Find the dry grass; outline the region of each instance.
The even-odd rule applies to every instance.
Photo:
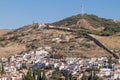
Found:
[[[20,52],[25,50],[25,46],[23,45],[17,44],[13,44],[13,45],[5,47],[0,47],[0,57],[8,57],[8,56],[20,53]]]
[[[106,47],[114,49],[115,48],[120,48],[120,36],[115,36],[117,35],[114,36],[104,37],[93,35],[92,36],[94,37],[104,44]]]

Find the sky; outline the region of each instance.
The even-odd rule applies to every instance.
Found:
[[[120,0],[0,0],[0,29],[16,29],[25,25],[32,24],[33,22],[40,23],[50,23],[55,22],[70,16],[78,14],[81,14],[81,6],[84,5],[84,12],[88,14],[94,14],[100,17],[111,19],[113,19],[120,20]]]

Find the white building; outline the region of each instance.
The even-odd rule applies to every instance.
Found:
[[[100,71],[97,75],[101,77],[106,76],[111,76],[111,71],[112,73],[111,69],[107,68],[103,68],[101,69],[100,70]]]
[[[38,25],[38,29],[43,29],[47,27],[47,25],[43,23],[39,24]]]
[[[120,70],[118,70],[114,72],[113,80],[114,79],[120,79]]]

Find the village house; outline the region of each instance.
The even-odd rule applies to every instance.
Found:
[[[112,75],[112,70],[108,68],[101,68],[99,73],[97,75],[101,77],[105,77],[104,76],[108,77]]]
[[[120,70],[115,70],[114,72],[113,79],[120,79]]]

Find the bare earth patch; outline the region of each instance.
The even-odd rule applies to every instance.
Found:
[[[25,50],[25,46],[20,44],[21,45],[17,44],[13,44],[13,45],[6,47],[0,47],[0,57],[7,57],[11,55],[14,55],[20,53],[20,52]]]

